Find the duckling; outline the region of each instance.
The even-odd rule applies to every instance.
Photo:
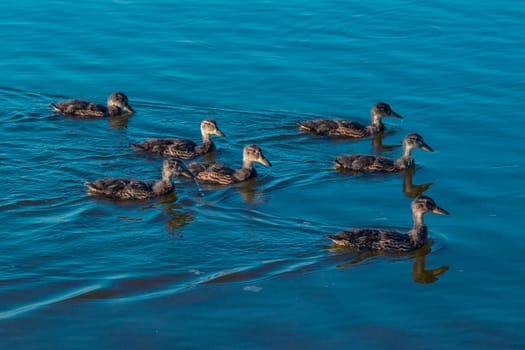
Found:
[[[403,145],[403,155],[395,161],[382,156],[364,155],[343,155],[336,158],[334,168],[337,169],[350,170],[358,172],[374,173],[375,172],[383,172],[388,173],[399,172],[411,167],[415,166],[415,162],[411,155],[411,151],[416,147],[429,152],[433,152],[433,149],[424,142],[423,138],[419,134],[411,133],[404,138]]]
[[[130,114],[135,112],[128,102],[128,98],[124,93],[118,92],[114,92],[107,98],[107,107],[96,103],[82,100],[74,99],[62,102],[55,103],[51,103],[50,106],[53,107],[53,111],[62,114],[66,116],[81,117],[87,118],[92,117],[116,116],[126,114]]]
[[[189,164],[188,167],[195,175],[196,180],[203,183],[227,185],[228,184],[242,182],[256,176],[256,171],[253,165],[254,162],[258,162],[266,166],[271,166],[271,164],[264,156],[261,149],[256,145],[249,145],[243,148],[243,162],[242,167],[236,170],[232,169],[216,163],[211,165],[203,162],[194,162]]]
[[[382,122],[382,117],[389,117],[402,118],[402,116],[393,111],[387,103],[379,102],[374,105],[371,109],[371,114],[372,124],[365,126],[359,123],[347,120],[329,119],[319,119],[315,120],[298,122],[299,129],[311,132],[320,136],[337,136],[353,138],[361,138],[373,135],[383,131],[385,128]]]
[[[450,215],[447,211],[437,206],[432,198],[425,196],[417,196],[411,204],[414,224],[412,229],[406,234],[401,232],[384,229],[354,228],[349,231],[342,231],[326,237],[331,240],[336,244],[355,249],[359,251],[394,252],[408,252],[420,248],[428,242],[428,230],[423,220],[424,214],[429,212],[442,215]]]
[[[198,145],[193,141],[186,139],[171,138],[159,139],[150,139],[137,144],[132,144],[134,150],[140,150],[164,156],[171,156],[183,159],[192,159],[215,150],[215,145],[210,136],[210,135],[214,135],[222,137],[226,136],[218,127],[215,120],[209,119],[205,119],[201,123],[202,144]]]
[[[174,158],[170,158],[163,161],[162,175],[162,179],[158,181],[148,182],[126,178],[115,178],[101,179],[91,182],[85,182],[84,184],[88,189],[89,194],[101,195],[111,199],[124,200],[141,200],[165,195],[173,191],[174,185],[172,181],[172,177],[182,175],[189,177],[194,177],[181,160]]]

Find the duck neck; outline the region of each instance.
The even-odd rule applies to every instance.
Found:
[[[241,169],[252,170],[253,168],[253,160],[243,159],[243,161]]]
[[[202,140],[203,144],[205,144],[212,143],[210,134],[207,132],[203,130],[201,130]]]
[[[249,160],[243,159],[243,163],[241,168],[237,169],[234,173],[234,177],[236,181],[241,182],[246,180],[254,176],[256,176],[256,172],[254,167],[253,165],[253,161]]]
[[[413,213],[413,217],[414,223],[413,227],[408,234],[414,246],[419,247],[426,243],[428,237],[428,233],[427,228],[423,221],[423,212],[417,212]]]
[[[414,161],[411,155],[412,147],[410,147],[405,144],[403,144],[403,155],[399,158],[395,162],[399,169],[405,169],[413,166],[414,165]]]
[[[413,212],[413,222],[414,227],[424,226],[423,213],[424,212],[417,211],[415,212]]]
[[[411,152],[413,148],[414,147],[406,143],[403,143],[403,157],[406,158],[411,158]]]
[[[153,186],[153,192],[157,194],[158,195],[163,195],[168,193],[172,190],[174,186],[172,182],[170,181],[158,180]]]
[[[119,108],[112,105],[108,105],[107,110],[107,114],[110,116],[116,116],[120,114],[120,112]]]
[[[174,186],[172,181],[172,177],[170,173],[168,172],[163,171],[162,175],[162,179],[155,182],[153,186],[153,192],[154,192],[158,195],[162,195],[167,193],[172,190]]]
[[[371,126],[373,126],[373,127],[381,130],[385,127],[384,126],[382,122],[382,117],[374,113],[372,113],[371,117],[372,121]]]
[[[163,170],[162,175],[162,177],[161,182],[166,183],[171,183],[172,179],[171,181],[172,176],[171,172]]]

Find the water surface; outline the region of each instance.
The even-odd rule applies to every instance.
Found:
[[[178,1],[93,1],[85,3],[24,1],[0,3],[0,73],[0,119],[0,219],[3,224],[0,248],[0,345],[12,349],[101,348],[315,348],[514,349],[525,347],[523,332],[523,221],[520,217],[525,200],[522,119],[524,82],[524,7],[512,1],[497,2],[345,1]],[[240,164],[243,145],[257,143],[274,166],[270,168],[258,167],[258,178],[245,184],[219,188],[203,185],[203,197],[192,183],[181,179],[174,194],[153,201],[117,203],[88,196],[82,182],[110,176],[158,179],[162,158],[134,153],[128,144],[152,137],[183,137],[198,140],[201,119],[215,118],[227,137],[218,139],[213,159],[235,166]],[[365,226],[410,227],[410,197],[403,191],[411,181],[401,175],[353,176],[332,171],[331,159],[343,153],[374,153],[397,158],[404,134],[417,131],[437,152],[414,152],[418,167],[411,184],[433,183],[425,193],[453,215],[425,217],[433,243],[428,250],[407,256],[376,256],[356,261],[352,252],[331,249],[324,236],[347,228]],[[349,117],[367,123],[371,106],[378,101],[387,101],[404,119],[385,119],[389,130],[379,147],[370,140],[350,141],[314,137],[296,130],[295,121],[321,117]],[[103,103],[111,91],[125,91],[137,113],[130,118],[79,120],[53,115],[48,102],[80,97]]]

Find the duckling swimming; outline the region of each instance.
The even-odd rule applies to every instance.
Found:
[[[171,156],[183,159],[192,159],[215,150],[215,145],[210,136],[210,135],[214,135],[222,137],[226,136],[218,127],[215,120],[207,119],[202,121],[200,126],[202,138],[202,144],[198,145],[193,141],[186,139],[169,138],[161,139],[150,139],[137,144],[132,144],[134,150],[140,150],[164,156]]]
[[[264,156],[261,149],[256,145],[249,145],[243,148],[243,160],[242,167],[236,170],[224,166],[216,163],[211,165],[203,162],[194,162],[189,164],[188,167],[198,181],[204,183],[225,185],[235,183],[242,182],[256,176],[256,171],[253,165],[254,162],[258,162],[266,166],[271,166],[271,164]]]
[[[348,231],[342,231],[326,237],[331,240],[336,244],[352,248],[361,251],[394,252],[406,252],[415,250],[420,248],[428,242],[428,230],[423,220],[424,214],[429,212],[442,215],[450,215],[447,211],[437,206],[432,198],[425,196],[418,196],[414,200],[411,205],[414,223],[412,229],[406,234],[401,232],[384,229],[355,228]]]
[[[124,93],[118,92],[114,92],[107,98],[107,107],[96,103],[82,100],[74,99],[62,102],[54,103],[49,104],[53,107],[54,111],[62,114],[66,116],[81,117],[87,118],[92,117],[116,116],[126,114],[130,114],[135,112],[129,104],[128,102],[128,98]]]
[[[382,117],[389,117],[402,118],[402,116],[393,111],[387,103],[379,102],[374,105],[371,109],[371,114],[372,124],[365,126],[359,123],[347,120],[329,119],[319,119],[315,120],[298,122],[299,128],[302,130],[308,131],[320,136],[337,136],[355,138],[361,138],[373,135],[378,133],[384,131],[385,127],[382,122]]]
[[[172,177],[183,175],[190,177],[195,177],[180,160],[175,158],[170,158],[163,161],[162,175],[162,179],[158,181],[148,182],[133,179],[123,178],[117,178],[99,179],[93,182],[85,182],[84,185],[88,187],[88,193],[104,196],[111,199],[132,200],[139,200],[163,196],[173,191],[174,185],[172,181]]]
[[[404,138],[403,145],[403,155],[395,161],[382,156],[364,155],[343,155],[336,158],[334,168],[339,169],[370,173],[377,172],[383,172],[388,173],[399,172],[411,167],[415,166],[415,162],[411,155],[411,151],[416,148],[431,152],[434,150],[424,142],[423,138],[419,134],[411,133]]]

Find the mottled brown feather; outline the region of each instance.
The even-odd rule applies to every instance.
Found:
[[[398,231],[386,229],[356,228],[350,230],[342,231],[326,237],[336,244],[358,250],[385,252],[405,252],[414,250],[420,248],[428,242],[428,230],[423,220],[424,214],[430,212],[443,215],[448,215],[448,212],[437,206],[432,198],[425,196],[418,196],[412,202],[411,206],[413,217],[413,228],[406,234]]]

